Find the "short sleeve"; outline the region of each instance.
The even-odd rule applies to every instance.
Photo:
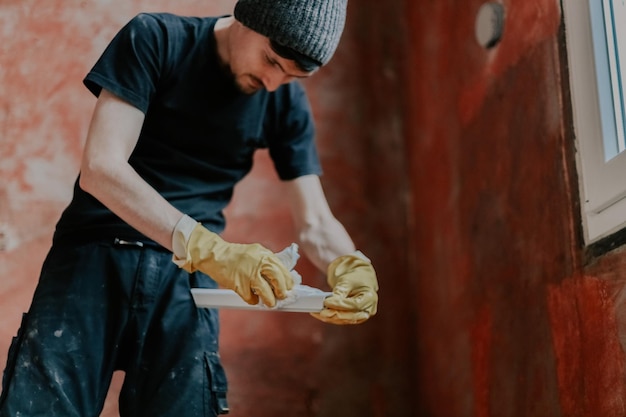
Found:
[[[269,151],[280,179],[287,180],[310,174],[321,175],[322,171],[316,146],[314,121],[309,102],[304,89],[299,82],[293,82],[285,86],[278,98],[278,110],[277,127],[268,139]]]
[[[139,14],[124,26],[112,40],[94,66],[84,79],[84,84],[94,95],[99,96],[102,87],[146,113],[151,99],[154,95],[163,67],[166,35],[162,26],[154,15],[146,14]]]

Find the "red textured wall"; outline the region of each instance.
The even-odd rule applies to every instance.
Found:
[[[406,140],[411,186],[413,227],[411,232],[412,272],[416,278],[417,336],[418,416],[620,416],[625,414],[624,353],[619,341],[625,324],[620,308],[625,263],[623,250],[586,262],[580,235],[580,221],[566,61],[563,47],[560,3],[554,0],[503,0],[506,15],[503,39],[494,49],[483,50],[474,39],[474,20],[481,1],[444,1],[406,2],[411,51],[406,61],[413,74],[407,77]]]
[[[620,342],[626,333],[623,285],[626,257],[623,249],[588,260],[581,241],[573,136],[559,1],[555,0],[501,0],[506,12],[504,36],[496,48],[485,50],[474,39],[474,23],[481,1],[351,0],[347,30],[333,63],[306,83],[318,122],[320,152],[325,168],[323,182],[333,208],[362,250],[373,259],[381,282],[379,314],[363,326],[333,327],[295,313],[257,313],[226,311],[223,315],[222,355],[231,383],[229,396],[233,417],[286,415],[296,417],[625,416],[624,351]],[[7,0],[0,3],[0,25],[4,40],[0,47],[0,229],[5,247],[0,253],[0,359],[1,363],[22,311],[27,307],[57,216],[68,201],[93,100],[79,81],[118,28],[138,11],[169,11],[185,14],[228,13],[234,1],[103,1],[79,2]],[[230,240],[261,241],[277,251],[295,239],[267,154],[260,153],[253,173],[237,189],[225,234]],[[299,267],[309,284],[323,286],[324,276],[303,259]],[[103,415],[115,417],[115,397],[122,375],[118,375]]]

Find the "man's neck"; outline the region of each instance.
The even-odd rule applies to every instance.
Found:
[[[229,45],[230,41],[231,31],[235,22],[234,16],[219,18],[215,25],[214,30],[217,49],[218,55],[222,64],[227,67],[228,67],[230,60],[230,50]]]

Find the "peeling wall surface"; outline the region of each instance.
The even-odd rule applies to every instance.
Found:
[[[233,417],[286,415],[292,417],[626,416],[624,278],[626,252],[621,248],[588,261],[581,238],[577,177],[560,3],[556,0],[500,0],[505,12],[503,38],[489,50],[476,42],[475,20],[482,3],[476,0],[350,0],[347,27],[332,64],[305,82],[317,121],[318,143],[324,169],[323,184],[333,210],[359,246],[374,262],[381,283],[379,313],[366,324],[350,327],[329,326],[299,313],[223,311],[221,352],[230,383],[229,398]],[[192,15],[230,14],[234,1],[181,0],[176,2],[104,0],[72,1],[2,0],[0,4],[0,226],[0,363],[5,364],[7,348],[29,303],[59,214],[69,201],[94,100],[80,82],[116,31],[139,11],[164,11]],[[253,172],[236,188],[224,237],[231,241],[260,242],[277,251],[296,240],[287,207],[275,185],[278,180],[266,153],[259,152]],[[323,288],[325,277],[303,258],[297,267],[309,285]],[[117,395],[124,375],[115,376],[102,416],[117,416]]]

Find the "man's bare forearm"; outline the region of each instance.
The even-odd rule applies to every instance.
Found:
[[[177,222],[183,214],[169,203],[151,187],[129,166],[119,166],[102,169],[95,168],[81,171],[80,186],[131,226],[146,236],[152,239],[167,249],[172,251],[172,232]]]
[[[329,207],[318,177],[313,174],[295,179],[286,183],[292,214],[298,235],[298,239],[303,251],[316,267],[325,272],[328,265],[338,257],[355,251],[354,243],[344,227],[333,215]]]
[[[130,156],[137,142],[144,119],[142,112],[103,89],[96,105],[88,134],[81,166],[80,186],[135,229],[172,251],[172,232],[176,223],[183,214],[169,203],[145,181],[141,178],[128,162]]]

